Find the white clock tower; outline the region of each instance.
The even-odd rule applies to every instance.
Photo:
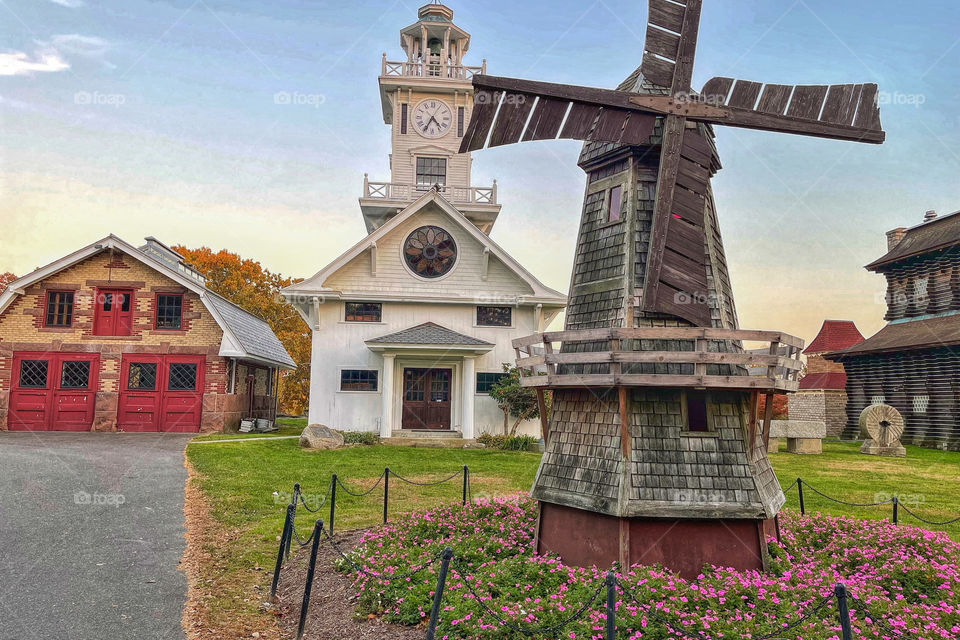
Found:
[[[391,61],[383,54],[379,82],[384,122],[391,126],[392,152],[390,156],[391,177],[389,182],[373,182],[365,175],[362,195],[359,200],[367,231],[372,232],[434,186],[439,185],[441,194],[483,232],[489,234],[500,210],[497,200],[496,181],[492,186],[474,187],[471,183],[471,155],[457,153],[469,121],[473,104],[472,78],[476,74],[486,74],[485,60],[481,66],[464,66],[463,58],[469,47],[471,36],[453,23],[453,11],[443,4],[431,3],[419,8],[417,22],[400,31],[400,45],[406,56],[406,61]]]

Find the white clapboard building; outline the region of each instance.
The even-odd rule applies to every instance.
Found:
[[[377,431],[383,437],[445,431],[471,439],[484,432],[501,433],[504,416],[487,392],[515,357],[511,339],[543,330],[565,308],[566,296],[544,285],[489,237],[500,211],[495,185],[477,188],[471,184],[471,156],[457,153],[474,105],[471,78],[486,69],[462,65],[470,36],[452,23],[453,11],[438,3],[420,7],[417,22],[401,31],[401,45],[407,59],[395,62],[383,58],[379,82],[384,121],[392,127],[391,182],[372,182],[365,175],[360,207],[368,235],[313,276],[283,291],[313,330],[309,421],[344,430]],[[539,435],[539,421],[527,421],[520,431]]]

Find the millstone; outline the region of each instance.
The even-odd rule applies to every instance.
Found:
[[[904,430],[904,421],[898,410],[890,405],[882,404],[875,404],[867,407],[860,413],[859,422],[860,433],[862,437],[871,439],[880,446],[887,447],[898,444]]]

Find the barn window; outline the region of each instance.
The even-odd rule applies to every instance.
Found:
[[[170,363],[169,368],[168,384],[167,386],[169,391],[194,391],[196,388],[197,374],[197,365],[193,363]]]
[[[340,391],[362,391],[375,392],[378,388],[378,370],[350,369],[342,369],[341,374]]]
[[[481,372],[477,374],[476,389],[476,393],[481,394],[489,394],[494,385],[507,376],[508,374],[501,372],[492,373],[490,372]]]
[[[484,326],[509,327],[512,325],[512,308],[508,306],[477,306],[477,326]]]
[[[127,388],[130,390],[154,390],[156,387],[157,367],[157,363],[145,363],[131,362],[129,366]]]
[[[360,302],[347,302],[345,305],[345,322],[381,322],[382,314],[382,303]]]
[[[50,327],[70,327],[72,324],[72,315],[74,299],[74,293],[71,291],[49,291],[47,295],[46,305],[45,326]]]
[[[446,158],[421,157],[417,157],[416,164],[416,176],[417,186],[427,190],[435,184],[443,186],[446,182]]]
[[[63,361],[61,367],[61,383],[60,387],[63,389],[85,389],[89,387],[90,361]]]
[[[687,430],[691,432],[708,432],[709,428],[707,414],[707,404],[706,393],[702,391],[687,391],[686,397]]]
[[[620,220],[621,215],[622,197],[622,186],[618,185],[609,189],[607,201],[608,202],[607,215],[607,222],[614,222]]]
[[[182,308],[183,296],[178,294],[158,294],[156,306],[156,328],[171,330],[181,329],[182,325]]]
[[[48,360],[22,360],[20,363],[19,380],[19,388],[46,388],[47,384],[48,364]]]

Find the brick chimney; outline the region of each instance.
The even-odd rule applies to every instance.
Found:
[[[938,213],[934,210],[929,210],[925,212],[924,218],[924,222],[928,222],[936,218]]]
[[[887,251],[891,251],[903,238],[906,232],[906,227],[900,227],[886,232],[887,242]]]

